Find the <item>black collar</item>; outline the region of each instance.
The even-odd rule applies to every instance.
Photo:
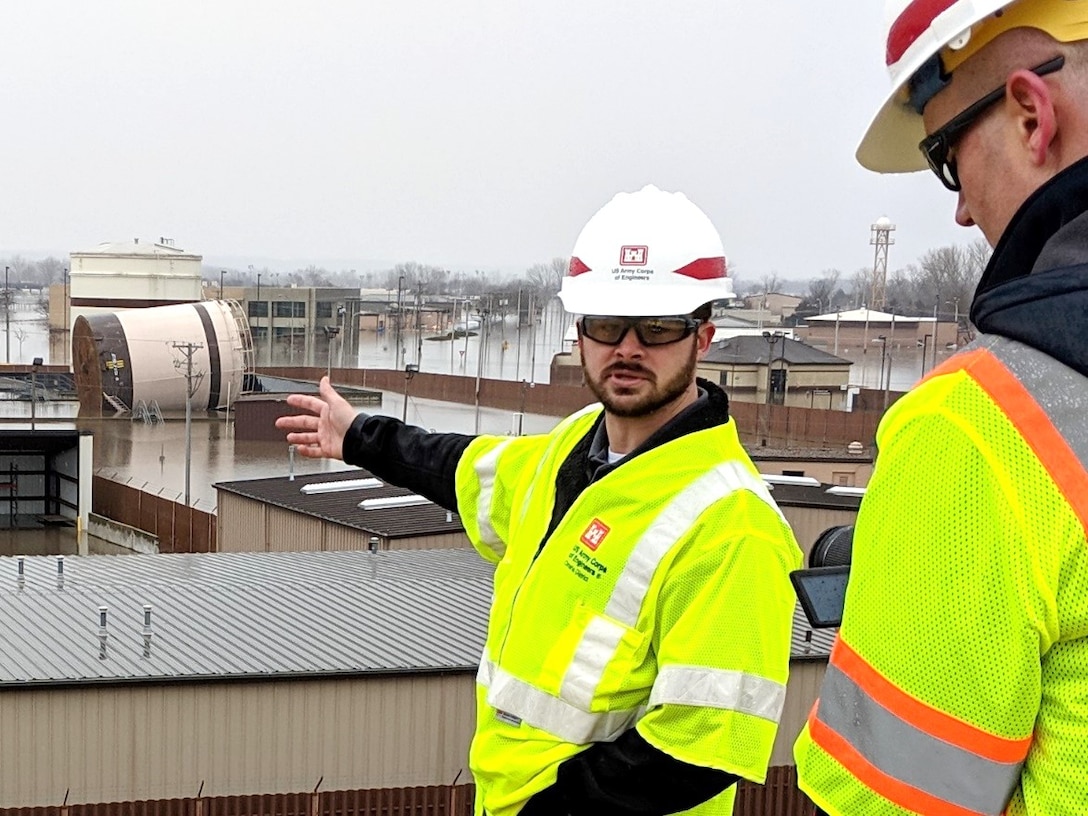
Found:
[[[1084,158],[1064,170],[1034,192],[1021,206],[1013,217],[998,243],[976,290],[976,297],[1011,280],[1030,274],[1044,246],[1060,228],[1088,210],[1088,158]],[[974,303],[970,318],[977,324]]]

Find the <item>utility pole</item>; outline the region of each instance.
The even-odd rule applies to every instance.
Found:
[[[422,350],[422,308],[423,302],[422,291],[423,285],[421,280],[417,284],[416,309],[417,348],[417,353],[416,362],[417,366],[421,366]]]
[[[184,482],[184,499],[186,507],[190,505],[191,440],[191,403],[192,397],[204,376],[204,372],[193,373],[193,357],[197,349],[204,348],[203,343],[184,342],[186,343],[173,342],[171,346],[182,353],[185,361],[175,360],[175,367],[180,369],[184,364],[186,384],[185,427],[186,432]]]

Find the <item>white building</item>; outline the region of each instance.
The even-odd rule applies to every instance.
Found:
[[[158,243],[141,243],[138,238],[130,242],[107,242],[91,250],[70,252],[70,311],[67,317],[67,329],[71,329],[77,317],[115,311],[120,308],[139,308],[196,302],[203,299],[201,278],[202,256],[186,252],[174,246],[172,239],[160,238]]]

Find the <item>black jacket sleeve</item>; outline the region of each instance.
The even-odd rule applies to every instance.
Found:
[[[522,810],[519,816],[662,816],[686,810],[715,796],[740,778],[720,770],[685,763],[649,744],[635,729],[630,729],[613,742],[598,743],[559,765],[557,783],[533,796]]]
[[[448,510],[457,512],[455,481],[456,468],[461,456],[474,437],[451,433],[429,433],[425,429],[405,424],[395,418],[359,414],[345,436],[343,447],[343,458],[346,463],[364,468],[385,481],[416,492]]]

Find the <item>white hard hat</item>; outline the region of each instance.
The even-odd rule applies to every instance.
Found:
[[[907,172],[927,168],[927,163],[917,145],[926,135],[921,115],[925,103],[946,84],[952,72],[967,59],[1000,34],[1014,28],[1027,27],[1041,29],[1063,43],[1088,39],[1088,0],[901,0],[887,0],[885,11],[886,61],[893,88],[866,131],[857,150],[857,159],[866,168],[880,172]]]
[[[707,216],[681,193],[667,193],[650,184],[636,193],[619,193],[590,219],[579,235],[559,295],[567,311],[576,314],[600,314],[612,316],[655,316],[689,314],[705,303],[733,297],[732,281],[727,277],[727,266],[720,236]]]

